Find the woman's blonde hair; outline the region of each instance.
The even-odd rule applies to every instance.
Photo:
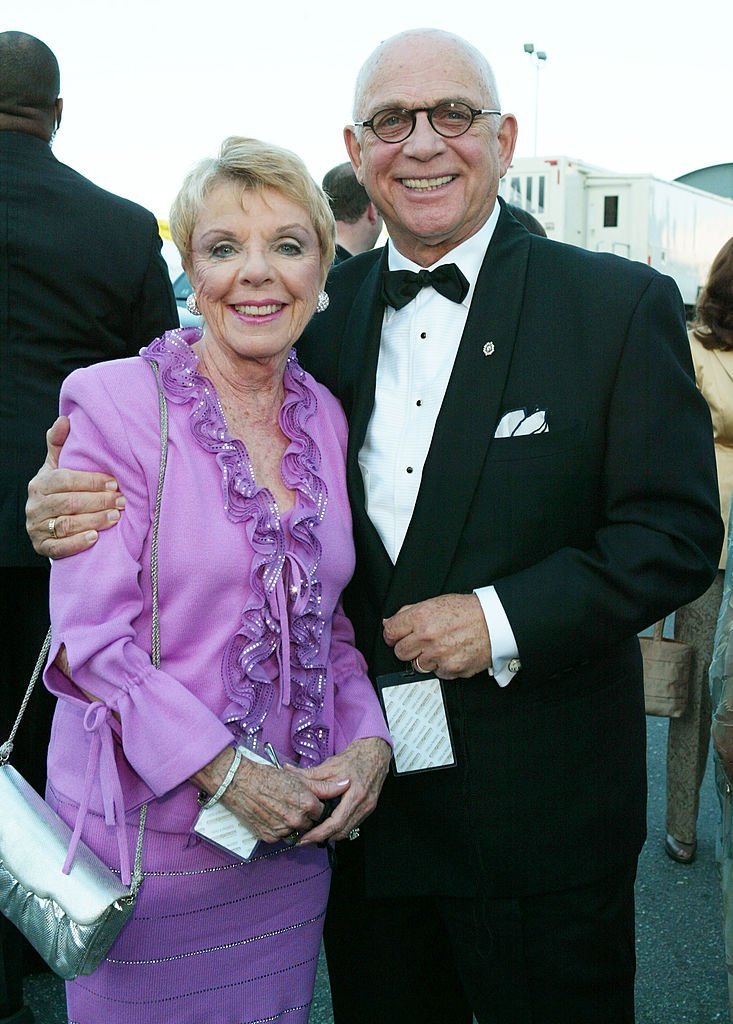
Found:
[[[190,266],[191,244],[192,234],[206,196],[216,187],[223,184],[234,184],[244,191],[251,190],[258,192],[269,188],[277,191],[301,207],[307,212],[317,236],[320,248],[322,276],[324,281],[333,260],[335,248],[335,222],[328,202],[323,192],[310,175],[302,160],[290,151],[256,139],[232,136],[222,143],[218,158],[207,158],[198,163],[187,175],[170,211],[170,231],[186,269]]]

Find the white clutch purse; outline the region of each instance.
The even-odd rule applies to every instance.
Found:
[[[138,857],[131,887],[126,889],[115,874],[82,842],[78,844],[74,863],[68,875],[61,872],[73,831],[11,765],[0,765],[0,911],[15,924],[57,974],[66,980],[91,973],[99,964],[131,914],[142,877]],[[141,810],[141,831],[144,826],[144,814]]]

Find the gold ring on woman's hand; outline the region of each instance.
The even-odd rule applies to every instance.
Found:
[[[56,518],[50,518],[48,521],[47,528],[49,535],[54,539],[58,539],[56,531]]]

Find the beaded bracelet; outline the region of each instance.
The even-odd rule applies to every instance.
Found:
[[[213,795],[209,797],[203,805],[203,809],[207,809],[215,805],[222,797],[232,782],[242,760],[242,752],[235,747],[234,756],[227,772],[218,788]]]

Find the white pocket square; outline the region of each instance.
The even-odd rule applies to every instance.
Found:
[[[549,432],[546,410],[535,409],[531,414],[526,408],[507,412],[502,417],[495,431],[494,438],[506,438]]]

